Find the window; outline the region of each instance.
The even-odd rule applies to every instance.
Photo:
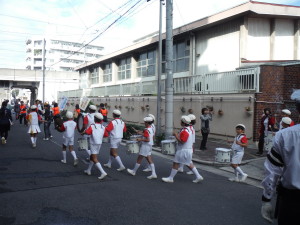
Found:
[[[104,70],[103,76],[103,80],[104,84],[106,82],[111,82],[112,80],[112,64],[110,63],[111,64],[106,64]]]
[[[91,84],[98,84],[99,82],[99,77],[98,68],[93,68],[91,72]]]
[[[156,63],[156,56],[155,51],[149,51],[139,55],[137,62],[137,73],[138,77],[146,77],[153,76],[155,75]]]
[[[190,52],[189,45],[189,41],[183,41],[185,42],[180,42],[173,45],[173,72],[179,72],[188,71],[189,69],[189,62]]]
[[[120,80],[127,79],[131,78],[131,58],[126,58],[121,60],[118,68],[118,79]]]
[[[181,41],[183,42],[174,43],[173,48],[173,72],[180,72],[189,71],[189,62],[190,52],[189,45],[190,47],[189,41]],[[162,73],[166,73],[166,59],[165,50],[163,47],[162,60]]]

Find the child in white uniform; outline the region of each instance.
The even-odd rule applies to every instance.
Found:
[[[191,132],[192,130],[193,142],[193,152],[194,152],[195,136],[196,138],[195,131],[194,125],[196,124],[196,116],[192,114],[189,114],[188,117],[189,117],[191,121],[190,126]],[[180,164],[180,166],[178,170],[178,172],[184,172],[184,165],[182,164]],[[188,175],[192,175],[193,173],[192,171],[188,171],[187,173]]]
[[[144,157],[145,157],[150,165],[152,173],[151,175],[146,178],[151,179],[156,179],[157,177],[154,164],[152,160],[151,153],[152,149],[154,132],[151,126],[151,122],[154,120],[150,117],[145,117],[144,120],[145,124],[145,128],[143,132],[143,138],[139,138],[136,140],[141,142],[140,151],[138,156],[137,161],[133,170],[129,169],[127,169],[127,172],[132,175],[135,176],[136,172],[140,166],[141,163]]]
[[[84,132],[86,134],[90,135],[90,144],[91,152],[90,161],[88,169],[83,172],[87,174],[87,175],[91,175],[91,170],[94,164],[97,167],[101,173],[101,176],[97,178],[101,180],[104,179],[107,175],[107,174],[103,169],[100,163],[97,158],[97,156],[99,153],[102,143],[103,137],[108,137],[108,133],[105,131],[105,127],[102,124],[103,117],[101,113],[95,113],[94,118],[95,122],[88,127]]]
[[[32,105],[31,108],[31,112],[26,116],[26,120],[29,121],[29,126],[28,133],[30,134],[31,138],[31,140],[33,148],[37,147],[36,146],[37,136],[37,134],[41,132],[39,125],[39,120],[41,120],[41,117],[36,113],[37,109],[36,105]]]
[[[97,110],[97,107],[94,105],[90,105],[89,108],[89,112],[84,118],[83,125],[85,130],[86,129],[90,126],[90,125],[94,123],[94,116]],[[89,135],[84,135],[84,137],[89,143]],[[91,154],[91,151],[88,149],[86,149],[86,151],[90,157]]]
[[[242,124],[238,124],[236,127],[236,132],[237,134],[233,141],[228,141],[228,143],[233,143],[231,147],[233,151],[233,154],[231,162],[231,166],[234,170],[235,176],[231,178],[229,178],[229,181],[240,182],[244,182],[246,179],[248,175],[242,171],[242,170],[239,166],[240,162],[241,163],[244,153],[244,147],[247,147],[248,145],[248,140],[244,132],[245,132],[246,127]],[[241,175],[241,179],[239,179],[239,174]]]
[[[181,119],[181,126],[183,127],[179,133],[174,132],[174,136],[178,141],[178,145],[174,160],[173,161],[173,165],[170,176],[168,177],[162,178],[162,181],[170,183],[174,183],[174,178],[177,173],[180,164],[184,164],[184,165],[188,166],[189,169],[193,171],[193,172],[196,176],[196,179],[192,182],[197,183],[203,180],[203,177],[201,176],[192,162],[193,142],[193,138],[191,129],[190,128],[191,119],[187,116],[182,116]]]
[[[113,116],[114,120],[111,121],[106,128],[106,130],[110,135],[110,142],[111,146],[110,151],[110,155],[108,163],[104,164],[105,167],[111,168],[111,164],[113,159],[116,159],[120,167],[116,170],[118,171],[122,171],[126,169],[122,162],[120,157],[118,155],[117,150],[122,140],[123,136],[123,132],[126,132],[126,126],[124,122],[120,119],[121,112],[118,110],[114,110],[113,112]]]
[[[63,142],[62,149],[63,159],[60,161],[65,164],[66,162],[66,150],[68,146],[69,148],[69,150],[72,155],[74,159],[74,166],[77,166],[78,162],[79,161],[73,148],[74,144],[74,132],[76,128],[76,123],[73,119],[73,113],[69,111],[67,111],[66,116],[68,119],[68,121],[65,121],[63,124],[60,128],[61,131],[65,131],[63,133]]]

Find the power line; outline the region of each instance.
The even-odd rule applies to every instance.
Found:
[[[79,29],[84,29],[81,27],[68,25],[55,23],[51,22],[44,21],[35,19],[22,17],[9,15],[3,14],[0,13],[0,16],[4,16],[9,17],[20,19],[30,21],[40,22],[41,23],[52,24],[60,26],[71,27]]]
[[[90,41],[84,45],[76,51],[74,51],[71,55],[66,58],[67,59],[71,57],[73,55],[77,53],[82,49],[88,45],[99,37],[111,27],[116,23],[132,9],[139,3],[144,0],[140,0],[138,1],[122,14],[114,21],[108,26],[100,33]],[[63,60],[59,60],[59,61],[49,66],[49,67],[53,67],[52,66],[57,64],[61,62]]]

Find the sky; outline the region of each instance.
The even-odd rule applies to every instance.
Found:
[[[51,36],[63,40],[75,41],[82,43],[103,46],[104,48],[103,55],[131,45],[133,41],[151,33],[158,31],[159,21],[159,0],[114,0],[0,0],[0,68],[7,68],[26,69],[26,41],[34,36]],[[173,27],[175,28],[240,4],[248,1],[246,0],[173,0]],[[300,6],[300,0],[257,0],[264,2]],[[163,8],[163,33],[165,29],[165,5]]]

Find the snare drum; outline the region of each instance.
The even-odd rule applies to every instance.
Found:
[[[142,135],[132,135],[131,137],[130,135],[130,140],[135,141],[139,138],[142,138]]]
[[[264,150],[268,152],[269,151],[270,151],[273,146],[273,140],[274,136],[272,132],[270,132],[264,139]]]
[[[139,153],[139,145],[137,141],[127,141],[126,144],[128,148],[127,149],[127,154]]]
[[[163,140],[162,142],[161,140],[162,152],[163,154],[170,155],[175,155],[176,149],[176,140]]]
[[[88,150],[88,140],[85,138],[79,138],[78,141],[78,146],[79,144],[78,150],[80,151],[84,150]]]
[[[102,142],[103,143],[108,143],[109,141],[109,137],[103,137]]]
[[[231,151],[232,151],[231,149],[221,148],[216,148],[215,151],[215,160],[216,162],[225,163],[230,162],[231,156]]]

